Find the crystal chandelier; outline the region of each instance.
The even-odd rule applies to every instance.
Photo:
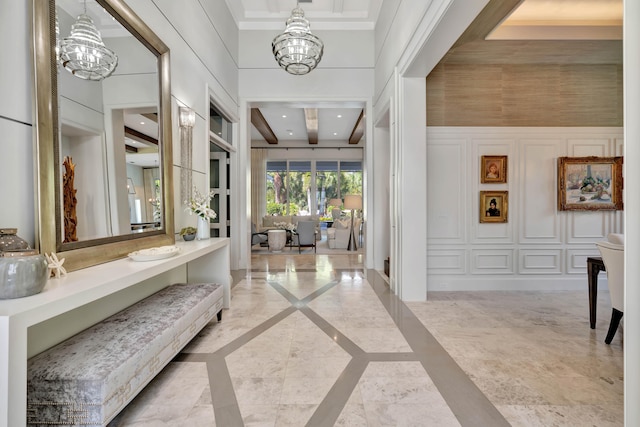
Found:
[[[85,0],[84,13],[78,16],[75,23],[72,26],[70,36],[63,39],[60,45],[60,59],[64,68],[75,76],[82,79],[98,81],[110,76],[116,68],[118,61],[117,55],[111,50],[105,47],[99,32],[93,23],[93,21],[86,13],[86,2]]]
[[[272,43],[272,50],[276,60],[281,68],[294,75],[303,75],[308,73],[316,67],[322,58],[324,45],[322,41],[310,31],[309,21],[304,16],[304,12],[298,5],[292,11],[290,16],[286,22],[285,32],[275,37]]]

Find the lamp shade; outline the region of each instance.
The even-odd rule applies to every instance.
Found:
[[[330,199],[328,205],[330,206],[337,207],[339,208],[342,204],[342,200],[340,199],[334,198],[336,199]]]
[[[360,195],[346,195],[344,201],[344,208],[347,209],[351,210],[356,209],[362,209],[362,196]]]

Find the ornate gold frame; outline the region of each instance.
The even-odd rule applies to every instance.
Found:
[[[508,191],[480,191],[479,204],[479,223],[504,223],[508,222]],[[487,215],[487,209],[492,198],[497,198],[497,207],[499,210],[499,215],[495,216]]]
[[[56,59],[54,51],[55,29],[55,0],[32,0],[33,20],[34,96],[34,118],[35,128],[37,208],[36,243],[42,253],[57,252],[60,258],[65,258],[65,268],[69,271],[75,270],[125,257],[130,252],[144,248],[174,244],[173,183],[171,128],[170,67],[169,49],[149,27],[121,0],[95,0],[158,57],[159,68],[159,86],[160,97],[159,114],[162,163],[164,230],[137,235],[126,235],[92,240],[82,245],[63,245],[57,237],[56,224],[57,213],[56,208],[56,147],[58,136]]]
[[[508,173],[508,158],[506,155],[492,156],[481,156],[480,173],[480,183],[507,183]],[[488,165],[493,164],[497,165],[498,177],[493,177],[489,176],[488,171]]]
[[[558,157],[558,211],[573,210],[623,210],[623,201],[622,197],[623,181],[622,173],[623,157]],[[604,167],[609,175],[608,187],[596,188],[598,183],[594,182],[591,188],[582,190],[583,180],[579,182],[571,176],[576,174],[570,169],[576,169],[575,165],[579,166]],[[576,193],[580,197],[576,200]],[[593,180],[597,181],[598,177]]]

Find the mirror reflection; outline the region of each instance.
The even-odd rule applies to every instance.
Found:
[[[99,32],[105,47],[117,54],[117,66],[107,77],[89,78],[73,74],[58,61],[58,90],[59,144],[56,150],[57,170],[59,174],[56,203],[58,216],[57,231],[58,247],[104,238],[151,232],[163,229],[161,166],[158,118],[159,93],[158,62],[155,55],[95,1],[56,0],[57,28],[57,51],[69,36],[73,25],[87,22],[86,14]],[[72,189],[68,183],[70,173],[73,179]]]

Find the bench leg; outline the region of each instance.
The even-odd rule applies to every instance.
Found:
[[[220,310],[217,314],[217,319],[219,323],[222,319],[222,310]]]

